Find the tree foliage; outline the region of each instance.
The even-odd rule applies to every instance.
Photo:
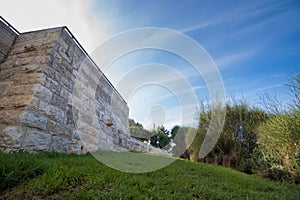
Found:
[[[287,179],[296,182],[300,182],[300,74],[294,76],[291,82],[290,88],[291,90],[291,94],[293,98],[289,108],[283,112],[279,112],[273,113],[268,121],[260,125],[256,130],[258,137],[259,144],[258,149],[259,155],[258,159],[260,163],[257,171],[263,171],[265,175],[271,178],[276,179],[285,180]]]
[[[141,141],[148,141],[153,134],[149,131],[145,129],[144,129],[143,125],[138,122],[136,122],[132,119],[129,119],[129,127],[130,135],[135,138]]]
[[[224,126],[219,138],[216,144],[210,153],[206,157],[201,160],[198,156],[200,148],[209,128],[212,112],[209,106],[203,106],[199,114],[199,124],[196,137],[189,149],[190,157],[192,161],[199,161],[227,166],[246,172],[251,173],[251,167],[249,161],[257,142],[255,128],[261,123],[267,119],[267,114],[264,112],[243,102],[235,102],[231,103],[227,103],[225,107],[226,111],[226,116]]]
[[[232,101],[226,104],[226,116],[224,126],[219,139],[213,149],[205,158],[201,159],[197,156],[210,125],[212,112],[211,107],[203,104],[199,113],[199,124],[196,136],[194,140],[184,156],[193,161],[198,161],[217,164],[231,167],[243,172],[259,174],[277,180],[287,180],[300,183],[300,73],[291,80],[290,86],[292,99],[288,107],[285,107],[275,98],[268,97],[263,99],[264,108],[259,109],[248,104],[249,103]]]
[[[155,147],[162,148],[167,146],[171,141],[171,136],[169,130],[167,130],[164,126],[160,126],[157,128],[153,130],[150,130],[150,131],[143,128],[142,124],[139,123],[134,121],[133,119],[129,119],[129,125],[130,135],[135,138],[141,141],[150,141],[150,144]]]
[[[153,131],[153,135],[150,139],[150,144],[155,147],[162,148],[166,147],[171,141],[171,136],[170,138],[169,131],[163,126],[159,126],[158,128]]]

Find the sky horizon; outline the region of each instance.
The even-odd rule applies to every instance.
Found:
[[[169,0],[157,1],[122,1],[118,0],[106,1],[87,0],[83,1],[78,0],[72,1],[59,0],[47,1],[29,0],[25,1],[7,0],[0,0],[1,5],[0,14],[20,32],[60,26],[67,26],[91,56],[101,43],[115,35],[133,29],[148,27],[164,28],[177,31],[196,41],[206,51],[217,67],[223,80],[227,97],[233,96],[238,99],[242,98],[254,105],[258,105],[260,95],[267,93],[271,96],[277,95],[279,102],[287,103],[291,97],[288,93],[288,80],[294,73],[299,73],[300,65],[300,26],[298,20],[300,16],[300,1],[281,1],[277,0],[267,1],[219,1],[212,3],[208,1],[173,1]],[[199,101],[207,98],[208,91],[204,80],[196,76],[192,66],[181,58],[171,53],[150,49],[143,49],[122,56],[104,72],[115,87],[125,75],[131,73],[145,65],[153,64],[153,70],[157,64],[167,66],[169,70],[174,70],[185,78]],[[130,117],[148,127],[152,127],[154,122],[163,124],[169,129],[176,125],[184,125],[180,119],[180,104],[176,95],[172,94],[168,89],[158,84],[151,84],[134,90],[127,102],[130,109]],[[169,74],[148,70],[135,76],[132,83],[147,79],[151,76],[157,81],[170,79]],[[174,82],[174,88],[181,90],[182,84],[173,80],[167,80]],[[189,105],[191,110],[193,109],[193,105]]]

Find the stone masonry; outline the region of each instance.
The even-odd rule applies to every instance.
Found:
[[[0,150],[6,152],[13,150],[44,151],[49,151],[80,154],[99,149],[118,151],[136,150],[141,151],[149,151],[155,153],[166,154],[166,152],[147,145],[131,137],[128,128],[128,116],[129,110],[126,103],[104,75],[86,53],[81,46],[66,27],[62,27],[23,33],[19,33],[11,27],[3,18],[0,22]]]

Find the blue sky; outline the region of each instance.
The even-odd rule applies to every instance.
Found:
[[[280,101],[285,102],[290,98],[286,85],[288,77],[294,73],[299,72],[300,66],[300,25],[299,21],[300,15],[300,1],[277,1],[273,0],[254,1],[204,1],[200,0],[196,1],[191,0],[185,1],[167,0],[157,1],[138,0],[68,1],[49,1],[41,3],[39,1],[29,0],[17,9],[15,0],[0,0],[1,5],[0,13],[20,31],[25,31],[56,26],[67,25],[82,44],[90,53],[104,40],[114,35],[134,28],[151,27],[158,27],[172,29],[183,33],[195,40],[206,50],[217,66],[223,79],[227,96],[243,97],[252,104],[258,104],[258,95],[267,91],[272,95],[276,93]],[[130,110],[130,116],[141,122],[147,127],[152,127],[154,117],[158,123],[163,123],[169,128],[180,122],[180,101],[165,88],[154,84],[142,87],[135,92],[128,103]],[[124,56],[117,60],[106,73],[113,84],[117,85],[121,77],[142,65],[150,63],[159,63],[177,71],[186,78],[197,96],[198,100],[207,99],[207,89],[203,80],[193,76],[194,72],[192,66],[181,58],[170,53],[154,50],[141,50]],[[161,74],[161,78],[168,78],[168,74],[153,73],[153,77]],[[149,72],[136,77],[142,79],[146,76],[151,76]]]
[[[300,24],[296,18],[300,18],[300,1],[216,1],[212,3],[212,1],[111,1],[108,6],[106,1],[96,2],[95,10],[100,13],[101,17],[108,17],[115,26],[111,29],[112,34],[134,28],[147,27],[160,27],[172,29],[182,32],[197,41],[207,51],[218,67],[223,79],[227,95],[237,98],[243,98],[253,104],[257,104],[259,100],[258,96],[266,92],[277,95],[280,101],[285,102],[290,98],[286,86],[288,77],[300,70]],[[149,52],[137,53],[120,59],[118,64],[124,68],[154,62],[162,63],[173,67],[184,74],[183,69],[189,68],[183,61],[169,54]],[[152,102],[147,105],[145,99],[161,95],[157,90],[153,89],[153,93],[135,101],[136,106],[140,100],[146,106],[142,109],[135,109],[143,112],[133,113],[141,122],[147,108]],[[185,74],[193,87],[201,86],[196,92],[199,99],[206,99],[207,90],[201,87],[205,82],[194,79]],[[101,11],[103,7],[110,10],[109,16],[104,16]],[[171,104],[170,98],[167,104]],[[118,78],[111,78],[112,81]],[[171,116],[175,116],[175,111]],[[158,100],[159,104],[163,104]]]

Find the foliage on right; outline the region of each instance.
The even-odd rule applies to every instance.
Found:
[[[196,137],[188,150],[192,161],[197,161],[216,164],[231,167],[243,172],[252,173],[251,167],[252,157],[254,150],[257,146],[257,136],[255,130],[259,124],[267,120],[268,116],[265,112],[254,107],[251,107],[247,104],[243,102],[226,103],[226,116],[224,126],[219,138],[215,146],[206,157],[202,159],[198,158],[198,153],[209,128],[211,116],[211,111],[209,105],[205,106],[202,106],[199,115],[199,123]]]
[[[198,156],[200,148],[208,130],[212,114],[211,107],[207,104],[202,104],[199,114],[199,122],[196,137],[184,155],[184,157],[196,162],[212,163],[225,166],[231,167],[240,171],[248,173],[253,173],[277,180],[286,180],[299,183],[300,179],[300,73],[292,78],[290,86],[291,92],[293,98],[289,106],[285,109],[280,109],[281,105],[279,103],[275,104],[271,99],[263,102],[266,103],[265,108],[260,109],[241,101],[239,102],[232,100],[232,102],[226,104],[226,116],[224,126],[219,139],[213,149],[205,158],[201,159]]]
[[[292,102],[289,105],[288,109],[279,112],[277,108],[276,112],[268,114],[270,115],[268,120],[260,125],[256,130],[259,144],[258,146],[256,171],[270,178],[278,180],[290,180],[299,184],[300,178],[300,74],[297,74],[290,82],[290,86],[292,98]],[[273,103],[273,107],[280,106]]]

